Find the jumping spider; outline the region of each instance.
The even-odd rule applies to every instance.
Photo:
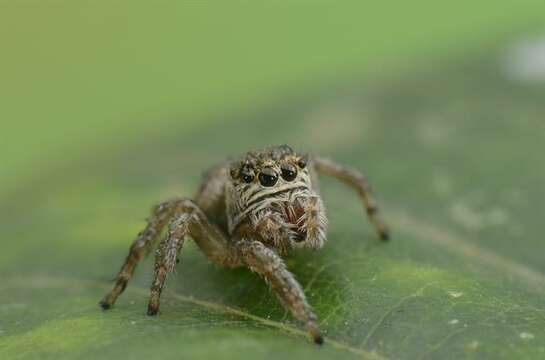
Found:
[[[134,241],[119,273],[114,288],[99,302],[103,309],[111,308],[124,290],[137,265],[156,245],[162,229],[168,224],[167,235],[158,246],[147,314],[154,315],[158,313],[161,292],[167,276],[174,268],[186,235],[190,236],[211,261],[221,266],[234,267],[245,266],[258,273],[269,284],[283,306],[291,312],[294,318],[301,322],[317,344],[323,344],[323,339],[316,322],[316,317],[307,301],[300,285],[286,267],[281,257],[298,248],[321,249],[326,239],[327,220],[323,203],[318,191],[317,173],[329,175],[356,189],[369,217],[383,240],[389,239],[387,229],[377,215],[377,209],[368,184],[360,172],[319,157],[299,156],[287,144],[248,153],[237,161],[227,162],[210,169],[194,199],[176,198],[162,203],[155,207],[147,226]]]

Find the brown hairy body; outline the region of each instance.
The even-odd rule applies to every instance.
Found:
[[[356,189],[369,217],[383,240],[388,240],[388,230],[379,218],[376,205],[367,182],[360,172],[325,159],[298,155],[287,144],[247,153],[238,160],[224,163],[209,170],[194,199],[178,198],[164,202],[156,206],[146,228],[141,232],[133,243],[118,275],[114,288],[99,302],[103,309],[110,308],[124,290],[139,261],[156,247],[162,230],[168,225],[166,235],[157,247],[153,282],[151,288],[147,315],[156,315],[159,309],[160,295],[168,273],[173,271],[186,236],[191,237],[210,260],[221,266],[234,267],[245,266],[262,276],[272,289],[281,303],[306,329],[318,345],[324,341],[316,322],[316,317],[307,301],[303,290],[291,272],[285,266],[282,257],[299,248],[321,249],[326,240],[327,220],[323,203],[318,190],[317,173],[329,175]]]

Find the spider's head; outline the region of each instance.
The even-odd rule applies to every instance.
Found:
[[[240,204],[241,210],[248,208],[268,198],[274,197],[280,194],[292,191],[296,189],[310,189],[310,176],[307,168],[308,156],[296,154],[294,150],[288,145],[280,145],[248,153],[239,160],[232,163],[230,171],[231,179]]]

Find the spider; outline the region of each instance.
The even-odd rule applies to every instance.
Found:
[[[102,309],[110,309],[125,289],[138,263],[157,245],[159,237],[164,227],[168,226],[165,237],[158,245],[147,313],[150,317],[158,313],[161,293],[167,276],[174,268],[186,236],[190,236],[211,261],[221,266],[232,267],[245,266],[257,273],[269,284],[280,302],[303,326],[317,344],[323,344],[323,338],[317,324],[317,318],[307,301],[301,286],[283,262],[282,257],[299,248],[320,249],[326,241],[327,220],[323,203],[318,190],[317,173],[329,175],[356,189],[370,220],[376,228],[381,239],[389,239],[388,230],[377,214],[377,207],[367,182],[360,172],[323,158],[299,155],[287,144],[249,152],[236,161],[228,161],[212,168],[205,173],[204,180],[194,199],[176,198],[156,205],[146,227],[135,239],[117,277],[115,286],[100,302]]]

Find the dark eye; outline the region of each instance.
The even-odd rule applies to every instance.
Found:
[[[254,177],[253,175],[243,175],[243,177],[242,177],[244,181],[244,182],[249,183],[251,183],[253,181]]]
[[[251,183],[254,179],[254,175],[252,170],[248,167],[243,167],[240,172],[240,175],[244,182],[249,183]]]
[[[259,175],[260,184],[266,187],[271,187],[275,185],[278,179],[278,177],[274,170],[270,168],[264,168]]]
[[[297,174],[297,170],[296,169],[293,165],[289,164],[283,164],[281,168],[281,175],[284,180],[288,181],[292,181],[296,178]]]
[[[304,168],[307,166],[308,159],[308,155],[306,155],[302,157],[298,160],[298,166],[303,169]]]

